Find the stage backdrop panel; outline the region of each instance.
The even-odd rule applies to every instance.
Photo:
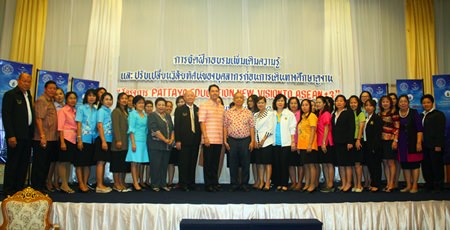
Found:
[[[6,148],[7,148],[1,112],[3,96],[6,92],[16,87],[17,85],[17,79],[20,74],[25,72],[31,75],[32,73],[32,65],[23,63],[9,61],[7,60],[0,60],[0,163],[5,163],[7,159],[6,158],[7,154],[6,153]]]
[[[450,75],[433,75],[433,82],[435,102],[435,107],[446,115],[446,147],[443,149],[445,150],[444,161],[445,163],[450,164]]]
[[[99,83],[98,81],[88,80],[76,78],[72,78],[71,90],[75,92],[78,96],[78,98],[77,105],[83,104],[82,103],[85,92],[89,89],[95,89],[99,87]]]
[[[423,80],[397,80],[396,86],[397,88],[397,95],[399,96],[403,95],[407,95],[409,99],[410,103],[410,108],[416,109],[420,113],[423,111],[422,106],[420,100],[423,95]]]
[[[382,83],[384,84],[362,84],[362,91],[366,91],[371,93],[373,99],[377,101],[378,104],[378,101],[381,97],[386,95],[389,93],[388,88],[388,84],[386,83]]]
[[[43,70],[38,70],[37,73],[35,96],[35,99],[44,93],[44,89],[46,81],[52,80],[57,83],[56,84],[59,89],[60,88],[66,93],[68,89],[69,75],[68,73],[55,72],[51,71]]]

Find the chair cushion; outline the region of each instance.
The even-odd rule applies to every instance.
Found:
[[[34,202],[29,203],[25,202],[11,201],[7,203],[6,208],[7,210],[9,223],[7,228],[10,229],[45,229],[45,225],[46,215],[49,210],[49,206],[47,201],[43,200],[39,200]]]

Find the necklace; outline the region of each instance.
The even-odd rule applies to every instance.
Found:
[[[399,113],[399,116],[402,118],[404,118],[408,116],[409,112],[409,107],[406,112],[406,114],[402,115],[402,111],[400,109]]]

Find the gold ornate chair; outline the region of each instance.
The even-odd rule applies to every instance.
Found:
[[[49,220],[52,206],[52,199],[47,195],[45,195],[38,191],[30,187],[28,187],[23,190],[16,193],[12,196],[9,196],[2,201],[1,206],[2,207],[3,223],[0,227],[0,230],[7,229],[15,229],[19,230],[28,229],[59,229],[59,226],[51,224]]]

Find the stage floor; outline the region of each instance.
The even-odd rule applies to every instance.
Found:
[[[403,193],[396,191],[389,193],[379,191],[375,193],[369,192],[355,193],[350,192],[346,193],[341,192],[325,193],[318,192],[310,193],[293,191],[281,192],[277,192],[273,190],[266,192],[255,190],[248,192],[239,191],[235,192],[229,192],[229,185],[223,185],[223,191],[211,193],[203,190],[203,186],[199,185],[197,190],[186,192],[175,189],[169,192],[162,191],[156,192],[149,190],[138,192],[119,193],[114,191],[106,194],[98,194],[94,192],[84,193],[65,194],[60,192],[48,193],[54,202],[94,203],[142,203],[165,204],[268,204],[276,204],[280,203],[293,204],[320,203],[366,202],[384,202],[409,201],[450,200],[450,190],[447,189],[437,193],[421,191],[415,194]]]

